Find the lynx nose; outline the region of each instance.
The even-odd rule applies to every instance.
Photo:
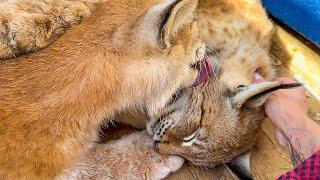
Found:
[[[164,143],[168,142],[169,138],[168,137],[165,133],[161,133],[157,132],[153,135],[153,140],[157,143]]]

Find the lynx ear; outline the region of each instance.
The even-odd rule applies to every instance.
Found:
[[[264,82],[256,84],[253,84],[247,87],[246,89],[242,90],[238,93],[232,98],[232,103],[234,107],[239,109],[240,108],[244,105],[246,105],[246,107],[253,108],[259,107],[263,105],[266,99],[267,95],[277,90],[282,89],[288,89],[302,86],[302,85],[298,83],[288,84],[280,84],[279,82],[275,81],[273,82]]]
[[[192,21],[194,16],[197,5],[198,0],[162,0],[162,3],[156,5],[152,7],[142,16],[141,23],[138,27],[139,29],[139,33],[137,33],[138,38],[144,42],[155,48],[160,48],[161,50],[168,49],[171,45],[170,40],[176,38],[177,34],[181,27],[187,23]]]
[[[164,48],[166,48],[170,47],[170,39],[175,37],[178,31],[184,24],[192,21],[196,8],[197,8],[198,0],[177,0],[167,8],[164,13],[160,24],[160,37],[163,44]]]

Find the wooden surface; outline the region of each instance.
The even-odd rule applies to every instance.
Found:
[[[274,38],[275,45],[276,45],[280,52],[274,52],[279,57],[284,57],[286,58],[277,59],[282,61],[291,74],[296,78],[301,80],[308,86],[311,93],[319,99],[320,101],[320,49],[316,49],[312,50],[305,45],[289,33],[282,28],[278,28],[277,32]]]
[[[254,179],[264,180],[275,179],[286,172],[291,170],[293,167],[289,156],[285,150],[280,147],[277,143],[274,138],[274,128],[271,122],[267,118],[263,125],[263,130],[259,133],[258,138],[256,144],[251,153],[251,168],[253,175]]]

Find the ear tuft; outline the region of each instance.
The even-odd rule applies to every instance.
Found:
[[[291,84],[282,84],[278,86],[274,87],[270,89],[268,89],[260,93],[255,95],[248,100],[245,104],[246,107],[249,108],[256,108],[262,106],[265,102],[270,94],[271,93],[278,90],[283,89],[289,89],[299,87],[303,85],[299,83],[293,83]]]
[[[239,109],[240,108],[244,105],[246,105],[246,107],[253,108],[257,107],[262,106],[266,99],[267,95],[277,90],[282,89],[288,89],[292,88],[299,87],[302,85],[298,83],[288,84],[280,84],[279,82],[275,81],[273,82],[264,82],[256,84],[251,85],[249,86],[245,89],[236,94],[232,99],[232,103],[234,107]]]

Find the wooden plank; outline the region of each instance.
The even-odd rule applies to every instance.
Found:
[[[260,180],[264,180],[275,179],[283,174],[288,171],[292,170],[293,168],[290,158],[286,151],[280,147],[274,139],[274,135],[266,134],[263,129],[258,135],[257,142],[251,152],[251,159],[250,157],[251,164],[251,168],[254,179]],[[273,132],[273,128],[270,124],[272,125],[270,121],[266,121],[263,126],[269,132]]]

